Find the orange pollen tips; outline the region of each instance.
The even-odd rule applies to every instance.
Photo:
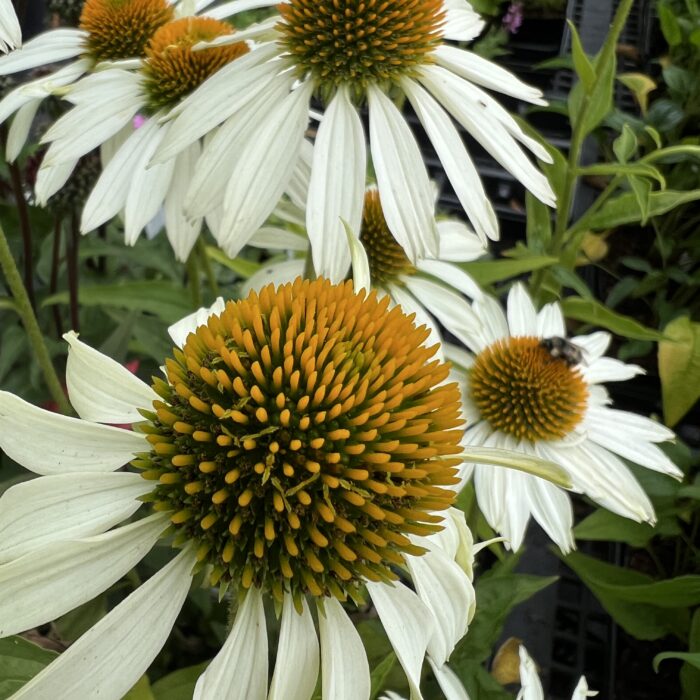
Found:
[[[278,6],[281,18],[278,28],[282,35],[281,42],[298,66],[300,74],[311,73],[321,87],[332,88],[345,83],[361,89],[374,82],[395,81],[421,64],[431,60],[430,54],[440,44],[442,37],[441,29],[446,17],[443,0],[320,0],[291,0]]]
[[[245,42],[240,42],[193,51],[192,47],[201,42],[210,41],[219,37],[233,34],[234,30],[232,26],[222,21],[204,17],[187,17],[168,23],[156,31],[145,49],[146,59],[143,70],[146,78],[145,83],[149,106],[154,111],[162,107],[170,107],[195,89],[209,77],[221,68],[249,51]]]
[[[370,272],[371,280],[374,285],[381,285],[395,280],[402,274],[413,274],[415,269],[400,244],[396,241],[388,227],[382,210],[378,190],[370,189],[365,194],[360,240],[367,254]]]
[[[499,340],[478,354],[472,367],[470,383],[472,398],[483,418],[487,420],[493,429],[531,442],[563,439],[581,422],[587,405],[588,391],[586,383],[578,370],[570,367],[564,359],[553,357],[537,337],[511,337]]]
[[[79,26],[88,33],[85,46],[85,53],[97,61],[116,60],[143,56],[146,44],[157,29],[171,20],[174,14],[173,9],[166,0],[86,0],[80,17]]]
[[[160,397],[143,427],[153,451],[133,462],[155,486],[149,498],[157,510],[170,511],[176,543],[194,542],[201,568],[209,564],[211,585],[262,588],[281,600],[287,590],[299,604],[304,594],[357,599],[363,582],[396,579],[391,567],[402,563],[405,554],[420,555],[424,550],[411,542],[411,535],[427,535],[441,529],[441,512],[452,504],[462,424],[458,386],[444,383],[449,371],[423,344],[428,334],[398,308],[388,309],[388,298],[354,293],[351,282],[335,286],[324,280],[299,280],[276,289],[270,285],[240,301],[228,303],[223,313],[209,317],[166,362],[167,380],[155,379],[153,387]]]

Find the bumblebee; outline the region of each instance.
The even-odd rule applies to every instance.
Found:
[[[540,346],[547,350],[553,358],[563,360],[571,368],[584,362],[583,350],[563,337],[554,336],[549,338],[543,338],[540,343]]]

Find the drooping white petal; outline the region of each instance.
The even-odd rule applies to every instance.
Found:
[[[6,51],[20,46],[22,42],[22,37],[20,25],[11,0],[0,0],[0,50]]]
[[[268,659],[268,643],[264,609],[262,595],[259,589],[250,588],[237,613],[235,621],[226,641],[217,655],[198,680],[194,691],[193,700],[207,700],[218,698],[229,700],[265,700],[267,693]]]
[[[443,4],[446,10],[446,20],[442,27],[442,31],[445,37],[454,41],[470,41],[478,36],[481,32],[485,24],[484,20],[475,12],[469,3],[464,0],[444,0]]]
[[[466,262],[476,260],[486,252],[486,246],[481,238],[472,231],[464,222],[454,219],[438,220],[437,225],[439,240],[439,259],[454,262]]]
[[[371,276],[368,256],[362,242],[347,226],[345,231],[347,244],[349,249],[352,268],[353,285],[356,293],[363,289],[369,294],[371,287]]]
[[[112,471],[133,460],[134,453],[146,450],[148,445],[143,435],[114,427],[101,425],[65,416],[38,408],[7,392],[0,392],[0,446],[7,455],[29,470],[43,475],[88,472]]]
[[[471,345],[475,336],[479,334],[480,326],[479,321],[469,305],[463,297],[440,284],[414,275],[405,275],[400,277],[408,289],[440,322],[447,329],[456,337],[466,344]]]
[[[255,138],[249,141],[242,150],[237,174],[228,184],[224,201],[224,215],[221,225],[219,243],[229,256],[234,257],[270,214],[279,200],[293,171],[308,120],[308,105],[313,88],[313,81],[307,81],[278,103],[259,127]]]
[[[599,692],[589,690],[587,682],[585,676],[581,676],[572,695],[571,700],[584,700],[587,698],[597,696]]]
[[[373,164],[375,169],[382,208],[388,227],[411,261],[415,262],[420,257],[439,256],[439,241],[434,219],[434,207],[432,190],[425,165],[414,137],[401,113],[389,98],[377,87],[368,85],[370,133],[370,142]]]
[[[543,338],[560,337],[565,337],[566,331],[563,315],[559,304],[555,303],[551,303],[546,305],[537,313],[537,328],[536,335]]]
[[[535,336],[537,332],[537,313],[533,304],[524,286],[520,283],[516,283],[511,288],[508,295],[507,308],[508,325],[512,336]]]
[[[248,245],[259,248],[274,250],[279,250],[301,252],[306,252],[309,247],[308,239],[287,229],[270,226],[266,226],[257,230],[251,239],[249,240]]]
[[[151,485],[137,474],[121,472],[115,473],[92,473],[51,475],[15,484],[0,497],[0,563],[7,562],[48,543],[97,535],[105,531],[132,515],[142,503],[136,499],[153,489]]]
[[[541,201],[553,207],[556,199],[546,178],[529,160],[506,127],[490,113],[485,103],[472,94],[474,88],[461,78],[438,66],[425,65],[421,69],[420,80],[433,95],[492,156]]]
[[[417,592],[423,603],[427,605],[434,620],[433,629],[427,646],[431,658],[441,665],[447,661],[457,642],[464,636],[475,609],[475,593],[468,576],[457,563],[445,552],[436,547],[419,557],[410,556],[406,557],[410,573]]]
[[[304,138],[299,152],[299,156],[296,163],[291,177],[285,190],[285,194],[289,197],[291,205],[299,207],[303,214],[305,210],[308,196],[308,191],[310,182],[314,148],[308,138]]]
[[[63,28],[50,30],[41,34],[27,42],[20,48],[5,56],[0,59],[0,75],[6,75],[50,64],[77,56],[84,50],[83,45],[84,38],[88,35],[83,30]]]
[[[182,262],[186,261],[200,234],[202,223],[201,217],[190,217],[186,216],[183,204],[191,183],[192,175],[201,152],[201,145],[196,141],[175,157],[172,177],[164,204],[164,209],[166,233],[177,259]]]
[[[548,105],[540,90],[521,81],[512,73],[504,69],[494,62],[482,57],[475,53],[445,44],[442,44],[435,49],[434,54],[437,64],[476,84],[531,103],[544,106]]]
[[[240,292],[242,297],[246,297],[251,290],[259,290],[266,285],[272,283],[276,285],[280,285],[292,282],[299,276],[303,276],[306,264],[304,258],[296,258],[288,260],[265,264],[245,281],[241,285]]]
[[[78,159],[68,160],[51,166],[43,161],[38,171],[35,186],[35,194],[37,203],[41,206],[45,206],[49,198],[59,190],[67,181],[77,164]]]
[[[223,312],[225,308],[225,302],[222,297],[218,297],[210,307],[203,307],[192,313],[184,317],[175,323],[168,327],[168,332],[175,345],[179,348],[183,348],[188,335],[193,332],[199,327],[206,324],[209,317],[215,314],[219,314]]]
[[[586,364],[586,360],[584,356],[584,361],[578,368],[586,382],[590,384],[594,384],[613,381],[621,381],[628,380],[638,375],[646,373],[644,369],[638,365],[628,364],[614,358],[602,357],[596,361],[590,364]]]
[[[366,172],[365,136],[360,118],[350,101],[348,87],[341,86],[329,104],[319,127],[315,142],[306,213],[306,226],[311,244],[315,272],[328,278],[333,284],[342,281],[350,264],[350,258],[343,221],[347,223],[354,234],[359,237],[363,206]]]
[[[369,697],[371,686],[369,666],[362,641],[354,625],[338,600],[332,597],[323,599],[323,607],[318,616],[321,647],[322,679],[322,700],[365,700]]]
[[[439,666],[429,657],[430,665],[437,681],[447,700],[470,700],[469,696],[461,682],[455,673],[445,664]]]
[[[38,109],[42,102],[42,98],[35,98],[22,106],[17,112],[13,120],[7,135],[6,156],[8,162],[13,162],[19,155],[28,137],[31,126]]]
[[[169,523],[167,515],[159,513],[112,531],[87,538],[48,543],[0,566],[0,637],[5,637],[34,627],[56,618],[90,600],[116,582],[143,558]]]
[[[650,469],[668,474],[677,478],[682,478],[682,472],[654,443],[675,439],[674,433],[664,426],[643,416],[604,407],[590,406],[582,424],[588,431],[589,440],[627,459]]]
[[[217,126],[258,95],[267,90],[278,69],[271,60],[279,50],[276,44],[271,44],[260,46],[218,70],[170,111],[169,116],[177,116],[168,133],[154,156],[154,162],[164,162],[174,157],[182,150]]]
[[[421,669],[429,641],[433,634],[435,623],[431,611],[417,595],[403,584],[397,581],[391,584],[368,582],[366,585],[383,626],[407,678],[411,692],[411,700],[421,700],[420,681]]]
[[[291,594],[286,592],[283,605],[280,635],[277,651],[275,668],[271,682],[268,700],[308,700],[312,697],[316,684],[319,668],[319,646],[312,616],[306,600],[302,599],[302,614],[296,612]]]
[[[393,300],[402,307],[405,314],[415,314],[414,324],[416,327],[425,326],[429,329],[430,334],[424,343],[427,347],[437,346],[437,351],[434,357],[441,360],[444,358],[442,347],[442,338],[438,327],[422,305],[417,299],[402,286],[394,284],[390,284],[388,290]]]
[[[103,700],[120,700],[142,675],[165,643],[190,587],[191,579],[190,571],[195,562],[193,553],[187,550],[182,552],[97,623],[66,651],[24,686],[13,696],[13,700],[55,700],[57,687],[66,698],[99,698]]]
[[[63,336],[70,346],[66,370],[66,383],[71,403],[81,417],[87,420],[107,423],[124,424],[143,420],[137,408],[150,408],[157,396],[152,389],[120,364],[79,340],[77,335],[72,331]]]
[[[481,179],[461,138],[450,118],[435,99],[415,81],[408,78],[402,78],[401,84],[435,149],[447,176],[461,204],[482,240],[499,238],[498,221],[492,205],[485,192]],[[443,257],[441,240],[440,257]]]
[[[535,663],[529,655],[525,647],[521,645],[519,648],[520,664],[520,673],[521,689],[518,694],[517,700],[544,700],[544,694]]]
[[[468,369],[472,367],[474,363],[474,357],[465,349],[461,346],[446,342],[443,345],[445,356],[452,364],[457,366],[462,369]]]
[[[458,267],[449,263],[438,260],[425,259],[417,261],[417,269],[449,285],[472,299],[476,299],[483,295],[482,291],[475,281],[465,272]]]

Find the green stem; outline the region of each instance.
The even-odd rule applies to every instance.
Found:
[[[197,252],[195,248],[190,254],[187,260],[186,267],[187,270],[188,284],[190,290],[193,307],[196,309],[200,308],[202,305],[201,289],[199,273],[199,267],[197,261]]]
[[[219,286],[209,257],[206,250],[206,245],[201,235],[200,234],[196,244],[197,249],[208,283],[211,292],[213,297],[216,298],[220,296]]]
[[[10,249],[2,226],[0,226],[0,265],[14,299],[18,313],[26,330],[28,338],[44,376],[48,388],[60,411],[67,415],[71,414],[72,410],[61,385],[52,362],[28,296]]]

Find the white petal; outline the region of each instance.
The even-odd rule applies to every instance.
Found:
[[[454,262],[464,262],[476,260],[486,253],[486,247],[483,241],[463,222],[455,219],[438,220],[437,225],[439,237],[439,259]]]
[[[308,138],[304,138],[294,170],[286,189],[285,193],[289,198],[291,204],[299,207],[302,211],[302,215],[306,208],[313,156],[313,152],[314,148]]]
[[[246,297],[251,290],[259,291],[263,287],[271,283],[277,286],[292,282],[298,277],[303,276],[306,264],[304,258],[296,258],[274,263],[265,264],[245,281],[241,284],[240,293],[242,297]]]
[[[474,301],[472,307],[481,323],[481,342],[475,345],[469,345],[475,351],[479,351],[499,340],[510,336],[509,328],[507,319],[499,302],[491,296],[486,295]]]
[[[81,417],[87,420],[106,423],[125,424],[143,420],[137,408],[150,408],[157,395],[152,389],[120,364],[79,340],[77,335],[72,331],[63,335],[70,346],[66,371],[66,382],[71,403]]]
[[[206,17],[211,17],[215,19],[224,19],[239,13],[254,9],[258,9],[268,7],[277,4],[277,0],[233,0],[233,2],[224,3],[210,10],[206,13]]]
[[[43,410],[7,392],[0,392],[0,445],[5,453],[24,467],[38,474],[52,474],[112,471],[131,461],[135,453],[149,449],[144,435],[113,427],[101,425]]]
[[[449,117],[436,100],[416,82],[407,78],[403,78],[401,84],[435,149],[447,176],[461,204],[482,240],[499,238],[498,222],[495,212],[485,191],[480,177],[465,147],[462,139]],[[441,239],[440,257],[443,257]]]
[[[306,600],[302,599],[303,609],[301,615],[295,610],[292,595],[286,592],[283,604],[281,626],[275,667],[267,700],[308,700],[312,697],[316,684],[319,668],[319,646],[313,620]]]
[[[430,254],[438,256],[438,237],[434,217],[434,207],[432,191],[425,166],[416,141],[402,114],[388,97],[377,87],[368,85],[371,154],[376,174],[382,209],[389,229],[412,261]]]
[[[268,646],[266,625],[262,594],[257,588],[250,588],[237,612],[234,624],[225,643],[217,655],[198,680],[194,691],[193,700],[208,700],[216,698],[226,698],[226,700],[265,700],[267,692],[268,658]]]
[[[65,698],[99,698],[103,700],[120,700],[142,675],[165,643],[190,587],[191,580],[190,571],[194,563],[194,555],[189,551],[184,551],[175,558],[97,623],[66,651],[24,686],[13,696],[13,700],[55,700],[57,687]]]
[[[478,36],[484,28],[485,23],[478,14],[474,11],[469,3],[464,0],[444,0],[443,3],[447,12],[446,20],[442,27],[443,32],[445,37],[454,41],[470,41]]]
[[[414,275],[404,275],[401,279],[412,294],[422,301],[423,306],[429,310],[450,333],[469,346],[473,337],[479,333],[480,324],[470,306],[463,297],[440,284]]]
[[[308,239],[289,230],[270,226],[266,226],[257,230],[253,237],[249,240],[248,245],[259,248],[274,250],[279,250],[301,252],[306,252],[309,247]]]
[[[42,102],[42,98],[35,98],[22,106],[17,112],[10,127],[7,138],[6,153],[6,158],[8,162],[13,162],[19,155],[27,139],[35,116],[38,109]]]
[[[34,627],[56,618],[90,600],[116,582],[143,558],[170,522],[165,514],[156,514],[123,527],[88,538],[48,543],[10,562],[0,565],[0,637],[5,637]]]
[[[593,697],[598,695],[598,692],[589,690],[587,682],[585,677],[581,676],[577,685],[573,692],[571,700],[584,700],[589,697]]]
[[[255,138],[247,143],[240,155],[239,169],[228,185],[224,202],[224,212],[219,243],[230,257],[235,257],[243,246],[267,218],[279,200],[291,176],[303,139],[305,129],[308,122],[308,105],[313,87],[312,81],[308,81],[299,87],[276,106],[259,127]]]
[[[583,349],[586,361],[590,365],[592,364],[604,355],[612,339],[611,334],[603,331],[598,331],[588,335],[576,336],[570,339],[574,344]]]
[[[369,262],[365,248],[359,238],[348,227],[345,232],[347,244],[350,251],[354,291],[358,292],[363,289],[368,293],[371,291],[371,276]]]
[[[451,343],[445,342],[443,345],[445,356],[448,360],[462,369],[468,369],[472,367],[474,363],[474,357],[466,350],[462,347]]]
[[[446,552],[436,548],[419,557],[407,556],[406,559],[416,591],[422,600],[428,607],[434,620],[433,630],[428,645],[429,656],[440,665],[446,662],[458,641],[464,636],[475,611],[475,592],[467,574]]]
[[[628,380],[640,374],[644,374],[645,370],[638,365],[628,364],[614,358],[602,357],[596,361],[590,364],[586,364],[586,359],[584,356],[584,363],[579,366],[579,370],[586,381],[590,384],[594,384],[612,381],[621,381]]]
[[[537,671],[535,663],[529,655],[524,646],[519,646],[521,690],[518,695],[518,700],[544,700],[544,693]]]
[[[18,19],[13,6],[11,0],[0,0],[0,47],[2,50],[13,49],[21,45],[22,41],[22,34]]]
[[[461,682],[457,676],[446,664],[439,667],[429,656],[430,664],[436,679],[447,700],[470,700],[469,696]]]
[[[411,700],[421,700],[420,683],[421,670],[427,647],[434,630],[434,620],[430,610],[417,595],[403,584],[397,581],[391,584],[367,582],[366,586],[388,637],[399,661],[406,674],[411,692]]]
[[[355,235],[359,236],[363,209],[366,169],[365,137],[361,121],[349,98],[348,89],[341,85],[326,110],[316,135],[307,204],[307,230],[311,244],[315,272],[338,284],[345,277],[350,263],[350,255],[346,243],[344,220]]]
[[[512,286],[508,295],[507,308],[507,315],[511,336],[535,336],[537,332],[537,313],[531,299],[522,283],[517,283]]]
[[[589,439],[613,452],[642,466],[671,475],[677,478],[682,478],[682,473],[664,453],[652,443],[675,439],[674,433],[664,426],[648,418],[627,412],[602,407],[590,406],[583,424],[588,431]]]
[[[371,687],[369,665],[362,641],[354,625],[337,599],[330,597],[323,599],[323,610],[319,609],[318,617],[321,646],[322,676],[322,700],[368,700]]]
[[[41,206],[45,206],[49,198],[62,188],[67,181],[77,164],[78,158],[72,160],[68,160],[55,165],[50,165],[43,162],[39,168],[35,185],[35,192],[37,203]]]
[[[168,328],[168,332],[175,345],[180,348],[184,347],[187,337],[199,327],[206,324],[210,316],[222,313],[225,308],[225,302],[222,297],[218,297],[210,307],[203,307],[179,320]]]
[[[201,145],[196,141],[180,153],[175,160],[172,178],[164,204],[165,223],[166,233],[177,259],[182,262],[186,261],[201,231],[202,221],[201,217],[191,218],[185,215],[184,206],[185,197],[189,189],[196,164],[201,152]]]
[[[566,330],[563,316],[559,304],[555,303],[551,303],[545,305],[539,312],[537,316],[537,328],[536,335],[543,338],[562,337],[566,337]]]
[[[444,357],[442,346],[442,338],[439,329],[437,325],[419,301],[403,287],[392,283],[389,287],[389,291],[392,298],[397,304],[401,306],[405,314],[415,314],[414,325],[417,327],[424,326],[429,329],[430,334],[424,343],[427,347],[437,346],[437,351],[434,357],[442,361]]]
[[[86,34],[83,30],[63,28],[65,29],[54,29],[41,34],[27,42],[19,49],[0,59],[0,75],[6,75],[53,63],[77,56],[84,50],[83,43]]]
[[[442,44],[435,49],[434,54],[437,63],[468,80],[489,89],[494,90],[531,103],[543,106],[547,105],[540,90],[521,81],[512,73],[502,68],[494,62],[482,57],[475,53],[445,44]]]
[[[152,486],[138,474],[120,472],[116,473],[90,473],[53,475],[22,482],[11,487],[0,498],[0,563],[7,562],[50,542],[93,536],[102,533],[130,516],[140,507],[141,502],[136,499],[151,490]]]
[[[418,261],[416,266],[420,271],[430,275],[456,289],[472,299],[476,299],[483,295],[482,291],[473,279],[465,272],[458,267],[449,263],[438,260],[423,259]]]

